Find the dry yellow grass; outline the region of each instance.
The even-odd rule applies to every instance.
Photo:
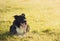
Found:
[[[0,41],[60,41],[60,0],[0,0]],[[28,34],[22,37],[23,38],[16,36],[12,36],[8,34],[9,28],[12,23],[14,19],[13,16],[16,15],[20,15],[21,13],[25,13],[27,20],[27,21],[30,26],[30,31],[31,32],[27,33]]]

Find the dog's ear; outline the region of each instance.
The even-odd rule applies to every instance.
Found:
[[[14,18],[17,19],[18,17],[18,15],[15,15]]]
[[[24,13],[20,14],[25,17],[25,14]]]

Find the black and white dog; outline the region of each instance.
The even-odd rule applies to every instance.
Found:
[[[29,32],[29,25],[27,23],[26,18],[24,13],[18,16],[19,15],[16,15],[14,16],[15,20],[14,19],[13,23],[10,28],[10,33],[13,34],[17,34],[21,35],[27,32]]]

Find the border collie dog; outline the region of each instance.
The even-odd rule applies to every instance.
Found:
[[[24,13],[20,15],[16,15],[14,16],[15,20],[14,20],[12,25],[10,27],[10,33],[13,34],[23,35],[24,34],[27,32],[29,32],[29,25],[27,23],[26,18]]]

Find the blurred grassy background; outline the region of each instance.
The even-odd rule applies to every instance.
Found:
[[[60,0],[0,0],[0,41],[60,41]],[[16,36],[9,35],[9,29],[12,24],[12,23],[14,19],[15,18],[12,16],[16,15],[20,15],[21,13],[25,13],[27,20],[27,21],[30,26],[30,32],[27,33],[23,38]]]

